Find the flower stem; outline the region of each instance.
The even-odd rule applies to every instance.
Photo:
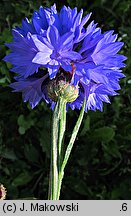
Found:
[[[56,200],[57,190],[58,179],[58,175],[57,158],[57,148],[58,132],[58,125],[57,127],[59,119],[57,116],[59,111],[59,104],[57,103],[55,107],[55,109],[53,113],[52,124],[52,135],[51,140],[52,138],[51,149],[51,156],[50,173],[49,186],[49,190],[48,199],[51,200]]]
[[[63,99],[59,99],[61,100],[60,103],[60,108],[61,110],[59,122],[59,131],[58,144],[59,158],[58,157],[59,161],[58,159],[59,163],[59,170],[60,172],[62,161],[63,163],[63,153],[64,137],[66,126],[66,106],[67,102]]]
[[[52,125],[52,132],[51,155],[51,160],[50,171],[49,188],[48,199],[51,200],[57,200],[58,198],[57,194],[59,185],[59,173],[62,161],[63,147],[63,139],[65,131],[66,123],[66,102],[64,99],[60,98],[59,98],[56,104],[55,109],[53,114]]]
[[[59,199],[61,187],[63,176],[64,178],[64,170],[69,158],[71,151],[77,135],[83,119],[84,113],[86,103],[86,99],[85,97],[83,104],[79,117],[73,130],[70,140],[68,145],[63,159],[63,164],[62,162],[61,168],[59,172],[59,185],[57,195],[57,199]]]
[[[59,126],[59,132],[58,147],[59,151],[58,160],[58,183],[57,196],[57,200],[59,200],[60,193],[62,181],[62,177],[63,178],[61,174],[61,167],[63,160],[64,154],[63,156],[64,150],[64,136],[66,128],[66,106],[67,102],[63,99],[61,99],[61,112]]]
[[[84,101],[80,114],[75,126],[68,145],[64,154],[64,145],[63,141],[66,127],[66,105],[67,101],[62,98],[59,98],[56,104],[55,109],[53,114],[52,133],[51,153],[51,160],[50,173],[49,186],[49,190],[48,199],[51,200],[59,200],[62,182],[62,181],[64,174],[64,170],[68,160],[74,143],[80,127],[84,114],[85,105],[86,103],[86,98]]]

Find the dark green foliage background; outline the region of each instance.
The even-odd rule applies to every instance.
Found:
[[[78,0],[74,1],[70,0],[64,1],[56,1],[59,10],[63,4],[73,7],[77,6],[79,10],[83,8],[85,14],[91,11],[93,12],[92,18],[102,27],[103,31],[115,29],[115,33],[119,33],[119,40],[124,41],[125,45],[121,52],[129,58],[126,62],[127,66],[124,70],[126,77],[120,82],[122,89],[119,96],[111,98],[112,105],[104,105],[104,112],[95,112],[91,111],[85,115],[83,123],[80,130],[79,135],[76,141],[68,164],[65,171],[65,177],[63,183],[61,195],[61,199],[131,199],[131,124],[130,117],[131,111],[130,104],[131,100],[130,95],[131,78],[130,74],[131,68],[131,0],[116,0],[112,1],[104,0],[82,0]],[[23,102],[20,93],[12,93],[8,86],[13,80],[13,73],[10,73],[11,64],[1,61],[0,64],[0,181],[7,189],[7,199],[47,199],[49,167],[50,165],[50,136],[51,118],[52,112],[43,101],[32,111],[29,106]],[[1,0],[0,5],[0,55],[1,59],[10,51],[4,46],[4,42],[8,42],[12,40],[11,29],[17,25],[20,25],[22,20],[25,16],[30,18],[34,9],[38,10],[40,5],[47,6],[51,6],[55,1],[11,0]],[[67,133],[66,132],[67,140],[70,136],[73,128],[79,114],[78,110],[72,111],[70,110],[68,114]]]

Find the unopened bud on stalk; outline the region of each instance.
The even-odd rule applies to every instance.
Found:
[[[78,88],[74,87],[76,86],[70,85],[69,81],[66,81],[70,79],[63,74],[62,74],[60,75],[54,79],[50,80],[47,86],[47,89],[48,95],[53,101],[57,101],[59,97],[60,97],[66,100],[66,102],[72,102],[76,100],[78,96]]]

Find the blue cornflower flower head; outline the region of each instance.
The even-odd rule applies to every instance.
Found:
[[[109,31],[102,33],[100,28],[93,21],[86,25],[91,15],[91,13],[83,17],[83,10],[77,13],[77,8],[72,9],[69,7],[63,6],[59,13],[57,12],[55,3],[51,8],[46,8],[40,7],[39,12],[35,11],[32,17],[32,22],[27,19],[22,21],[22,26],[12,30],[13,38],[13,42],[6,45],[11,49],[11,53],[6,56],[4,60],[11,63],[14,67],[10,70],[17,73],[16,81],[10,85],[14,90],[16,92],[22,92],[22,96],[25,103],[28,101],[33,109],[43,98],[54,109],[55,102],[48,91],[48,85],[52,80],[57,86],[61,76],[63,82],[67,81],[68,85],[75,87],[75,93],[77,91],[77,96],[74,101],[70,100],[67,104],[67,107],[80,109],[86,96],[86,104],[85,111],[98,109],[102,111],[103,106],[103,102],[110,103],[109,96],[113,96],[119,94],[115,91],[120,89],[119,83],[119,79],[124,77],[120,69],[126,66],[123,62],[127,58],[125,56],[118,54],[118,52],[124,44],[121,42],[117,41],[117,35],[112,32],[114,31]]]

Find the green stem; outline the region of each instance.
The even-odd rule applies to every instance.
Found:
[[[64,143],[64,136],[66,128],[66,106],[67,102],[63,99],[62,98],[61,109],[60,125],[59,130],[59,138],[58,143],[59,153],[58,164],[59,168],[58,181],[57,199],[58,201],[59,199],[60,193],[62,181],[61,174],[61,166],[63,161],[63,157]]]
[[[70,139],[69,143],[67,147],[65,155],[61,169],[62,170],[64,171],[64,169],[66,165],[70,155],[71,151],[77,135],[82,122],[83,116],[84,116],[84,112],[86,100],[85,98],[80,114],[79,117],[73,130],[73,132]]]
[[[59,99],[61,100],[60,103],[61,111],[60,115],[59,130],[58,141],[59,157],[59,170],[60,170],[63,159],[63,147],[64,137],[66,126],[66,106],[67,102],[63,99]]]
[[[68,145],[64,156],[63,153],[63,148],[64,150],[63,142],[66,126],[66,102],[63,98],[59,98],[59,100],[57,101],[53,115],[52,132],[51,154],[51,162],[50,173],[49,186],[49,190],[48,199],[51,200],[59,200],[60,193],[62,182],[62,181],[64,174],[64,169],[66,165],[68,160],[74,143],[80,127],[84,114],[85,105],[86,103],[86,98],[84,101],[80,114],[75,126]]]
[[[59,103],[57,103],[55,107],[55,109],[53,113],[52,124],[52,135],[51,140],[52,138],[51,149],[51,156],[50,173],[49,186],[49,190],[48,199],[51,200],[56,200],[57,189],[58,181],[58,175],[57,160],[57,156],[58,154],[57,149],[58,133],[59,114]]]
[[[62,181],[64,174],[64,170],[69,158],[71,151],[77,135],[83,119],[84,113],[86,103],[86,99],[85,97],[83,104],[79,117],[73,130],[69,143],[66,150],[62,165],[61,164],[61,168],[59,172],[59,183],[58,192],[57,199],[59,199],[61,187]]]
[[[59,98],[56,104],[55,109],[53,114],[52,125],[52,134],[51,153],[51,158],[50,173],[49,186],[49,190],[48,199],[51,200],[57,200],[58,198],[57,194],[59,186],[59,171],[61,166],[62,160],[62,152],[63,146],[62,146],[65,129],[66,123],[66,102],[64,99],[60,98]]]

